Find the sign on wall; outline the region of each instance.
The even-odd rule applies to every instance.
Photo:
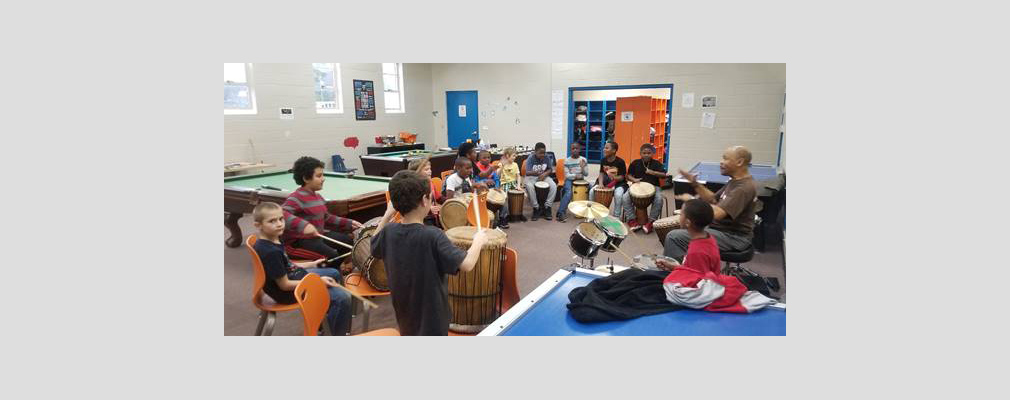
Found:
[[[630,111],[625,111],[621,113],[621,121],[624,122],[632,122],[634,119],[634,112]]]
[[[354,92],[355,114],[356,120],[376,120],[375,108],[374,86],[372,81],[358,80],[353,80]]]

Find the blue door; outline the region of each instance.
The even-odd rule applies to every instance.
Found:
[[[476,143],[479,138],[478,107],[478,91],[446,91],[446,98],[447,104],[446,113],[448,133],[448,145],[456,149],[462,143],[469,139]]]

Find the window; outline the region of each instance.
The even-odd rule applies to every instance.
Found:
[[[383,87],[385,104],[384,106],[387,113],[405,113],[403,89],[403,72],[402,63],[382,63],[383,81]]]
[[[316,109],[317,113],[342,113],[342,100],[340,68],[339,64],[333,63],[312,63],[314,79],[314,89]]]
[[[256,114],[256,109],[255,98],[251,83],[251,64],[245,63],[224,63],[224,114]]]

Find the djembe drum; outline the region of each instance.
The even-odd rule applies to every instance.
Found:
[[[506,234],[497,230],[486,230],[487,241],[481,250],[478,261],[473,270],[466,272],[460,271],[455,275],[448,275],[448,293],[450,309],[450,330],[461,333],[476,333],[482,330],[499,316],[502,303],[503,268],[505,259]],[[452,243],[463,250],[468,250],[472,243],[477,227],[464,226],[450,229],[445,233]]]
[[[544,210],[545,204],[547,204],[547,199],[549,192],[549,184],[544,181],[539,181],[534,184],[535,193],[537,198],[537,206],[540,210]]]
[[[594,196],[593,201],[602,205],[609,208],[613,199],[614,195],[614,188],[610,188],[598,186],[594,190]]]
[[[523,210],[523,204],[525,193],[523,190],[515,189],[510,189],[507,194],[509,209],[509,218],[513,221],[517,221],[521,219]]]
[[[661,245],[664,245],[666,236],[672,230],[680,228],[679,215],[676,215],[659,219],[653,222],[653,227]]]
[[[462,195],[446,200],[441,207],[439,215],[439,221],[444,230],[448,231],[449,229],[460,226],[464,226],[468,224],[466,210],[472,201],[473,193],[462,193]]]
[[[584,180],[575,180],[572,185],[572,200],[574,201],[589,200],[588,196],[589,188],[589,183]]]
[[[372,257],[370,242],[375,233],[378,223],[382,217],[376,217],[364,224],[362,228],[358,229],[355,233],[355,240],[352,251],[351,258],[352,264],[368,281],[375,289],[382,291],[389,291],[388,282],[383,260]]]
[[[635,214],[637,222],[641,225],[644,225],[648,223],[648,207],[651,205],[656,194],[655,186],[647,182],[640,182],[630,185],[629,190],[631,200],[635,208]]]
[[[486,200],[487,208],[491,211],[497,214],[505,204],[506,196],[505,192],[499,189],[492,189],[488,191]]]

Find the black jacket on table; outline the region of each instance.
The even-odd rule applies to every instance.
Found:
[[[683,309],[684,307],[673,304],[667,300],[662,280],[670,273],[666,271],[644,271],[632,268],[615,274],[592,281],[587,286],[573,289],[569,294],[569,303],[567,307],[573,318],[580,322],[601,322],[632,319],[638,317]]]

